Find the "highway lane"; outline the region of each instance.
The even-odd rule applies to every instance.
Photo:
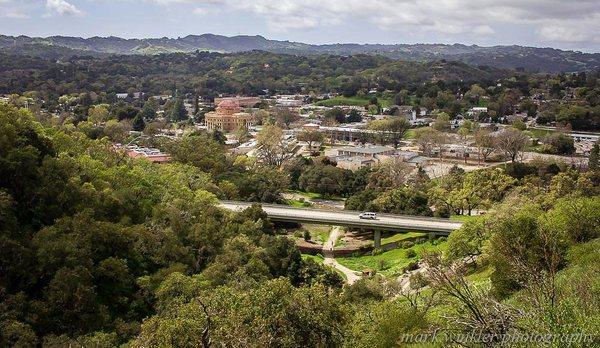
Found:
[[[379,214],[376,220],[359,219],[360,212],[352,211],[336,211],[305,208],[299,208],[282,205],[262,204],[263,209],[272,220],[279,221],[288,221],[295,222],[316,223],[383,230],[396,231],[417,231],[434,232],[442,234],[448,234],[462,226],[462,222],[452,221],[445,219],[432,218],[390,214]],[[250,206],[253,203],[241,202],[222,201],[219,205],[230,210],[240,211]]]

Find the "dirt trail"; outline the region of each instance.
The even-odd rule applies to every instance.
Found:
[[[324,264],[331,266],[342,272],[345,275],[347,284],[351,285],[352,284],[357,281],[360,277],[356,272],[342,265],[336,261],[333,257],[333,251],[336,242],[339,237],[342,233],[341,227],[335,226],[331,232],[328,239],[324,245],[323,248]]]

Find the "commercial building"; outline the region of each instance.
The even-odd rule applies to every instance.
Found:
[[[337,149],[338,156],[359,156],[369,158],[374,158],[377,156],[387,155],[388,156],[393,155],[396,151],[396,149],[390,147],[380,146],[367,146],[365,147],[345,147]]]
[[[357,170],[365,167],[369,167],[381,162],[382,161],[388,159],[396,153],[396,149],[390,147],[380,146],[368,146],[364,147],[344,147],[333,149],[326,151],[326,156],[337,163],[337,166],[344,169]]]
[[[352,157],[342,157],[337,159],[337,167],[354,171],[367,167],[370,167],[378,163],[378,161],[374,159],[360,156],[354,156]]]

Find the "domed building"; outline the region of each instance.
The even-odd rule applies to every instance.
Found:
[[[209,131],[218,130],[227,133],[232,132],[243,126],[248,128],[254,124],[254,117],[250,113],[244,112],[237,101],[233,99],[225,99],[219,103],[215,111],[206,113],[205,118],[205,123]]]

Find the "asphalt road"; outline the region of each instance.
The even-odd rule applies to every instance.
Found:
[[[278,221],[286,221],[312,223],[318,223],[334,225],[397,231],[414,231],[437,232],[443,234],[448,234],[462,226],[462,222],[459,222],[442,219],[389,214],[378,214],[377,219],[373,220],[361,219],[359,217],[360,212],[350,211],[335,211],[293,207],[282,205],[278,205],[262,204],[263,209],[271,219]],[[225,208],[236,211],[242,210],[251,205],[251,203],[243,202],[222,201],[220,205]]]

